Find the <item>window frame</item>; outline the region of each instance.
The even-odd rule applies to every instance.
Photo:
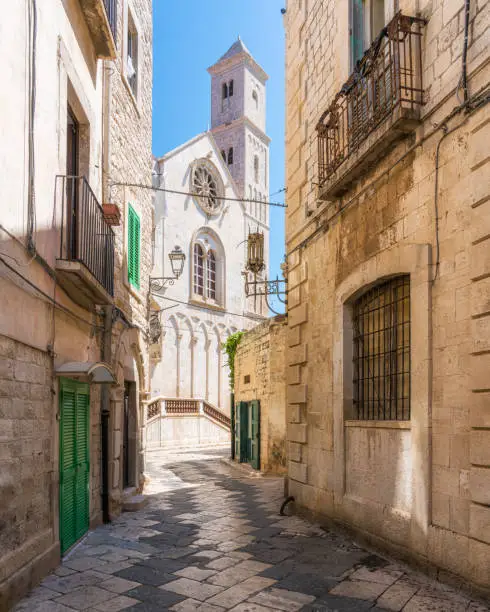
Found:
[[[398,8],[398,0],[350,0],[349,5],[349,46],[350,68],[352,73],[357,63],[363,56],[365,52],[394,15]],[[374,24],[376,8],[379,6],[379,2],[383,2],[383,25]]]
[[[220,310],[225,308],[225,257],[223,247],[220,240],[215,234],[211,234],[204,230],[197,233],[191,244],[192,264],[190,291],[191,301],[198,303],[205,303]],[[199,261],[196,254],[198,248],[202,255],[201,264]],[[200,284],[202,281],[202,289]]]
[[[141,36],[141,28],[134,9],[131,0],[125,0],[124,4],[123,23],[123,43],[121,46],[122,59],[121,66],[121,73],[122,79],[129,93],[138,114],[140,113],[139,102],[141,98],[142,71]],[[131,61],[135,74],[133,78],[128,77],[129,40],[128,39],[131,28],[135,37],[135,58],[131,57]]]
[[[352,301],[353,355],[352,383],[353,387],[353,406],[351,420],[366,421],[409,421],[411,417],[411,334],[410,275],[403,274],[381,280],[359,295]]]
[[[128,202],[127,231],[127,249],[126,253],[127,271],[127,280],[129,285],[135,289],[140,290],[141,280],[141,220],[140,216],[132,205]],[[136,253],[133,252],[136,248]]]

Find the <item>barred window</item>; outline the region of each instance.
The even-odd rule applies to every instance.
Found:
[[[354,418],[362,420],[410,420],[410,276],[404,275],[379,284],[357,299],[353,307],[354,355]]]
[[[194,244],[194,293],[203,296],[204,294],[204,255],[202,247],[198,244]]]

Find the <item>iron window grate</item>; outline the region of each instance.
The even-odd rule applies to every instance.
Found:
[[[364,294],[354,303],[353,314],[354,341],[354,418],[361,420],[410,420],[410,281],[408,275],[395,278],[378,285]]]

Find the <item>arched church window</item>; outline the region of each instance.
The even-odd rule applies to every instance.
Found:
[[[223,159],[225,162],[226,164],[227,159],[226,152],[225,150],[221,150],[221,155]]]
[[[214,251],[210,250],[207,255],[207,297],[213,300],[216,300],[216,257]]]
[[[234,81],[232,80],[231,79],[228,85],[228,96],[231,97],[233,96],[234,86]]]
[[[217,234],[208,228],[202,228],[195,236],[192,248],[193,256],[193,263],[191,295],[195,300],[214,303],[212,305],[224,306],[225,286],[225,255],[223,246]]]
[[[227,83],[223,83],[222,88],[222,99],[224,100],[228,98],[228,85]]]
[[[257,155],[255,155],[254,158],[254,178],[256,183],[260,182],[259,181],[259,159]]]
[[[195,294],[202,296],[204,296],[204,251],[200,244],[194,244],[194,282],[193,289]]]
[[[233,165],[233,147],[230,147],[228,151],[228,162],[227,160],[228,165]]]
[[[258,109],[258,95],[256,90],[253,90],[252,95],[252,97],[255,103],[255,108]]]
[[[206,159],[199,159],[193,166],[191,176],[191,190],[196,197],[198,203],[205,213],[209,215],[217,214],[220,210],[222,206],[222,202],[221,198],[224,192],[224,188],[219,174],[213,163]]]

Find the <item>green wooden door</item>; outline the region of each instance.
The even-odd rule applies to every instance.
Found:
[[[235,406],[234,415],[234,458],[240,460],[240,402],[237,402]]]
[[[60,379],[60,536],[61,552],[63,553],[82,537],[89,527],[89,390],[88,384],[83,384],[67,379]]]
[[[249,457],[248,456],[248,404],[245,402],[239,402],[239,409],[237,410],[238,422],[237,430],[238,436],[237,456],[240,462],[247,462]]]
[[[258,470],[260,469],[260,403],[257,399],[251,402],[251,408],[250,413],[251,417],[250,438],[250,462],[253,467]]]

